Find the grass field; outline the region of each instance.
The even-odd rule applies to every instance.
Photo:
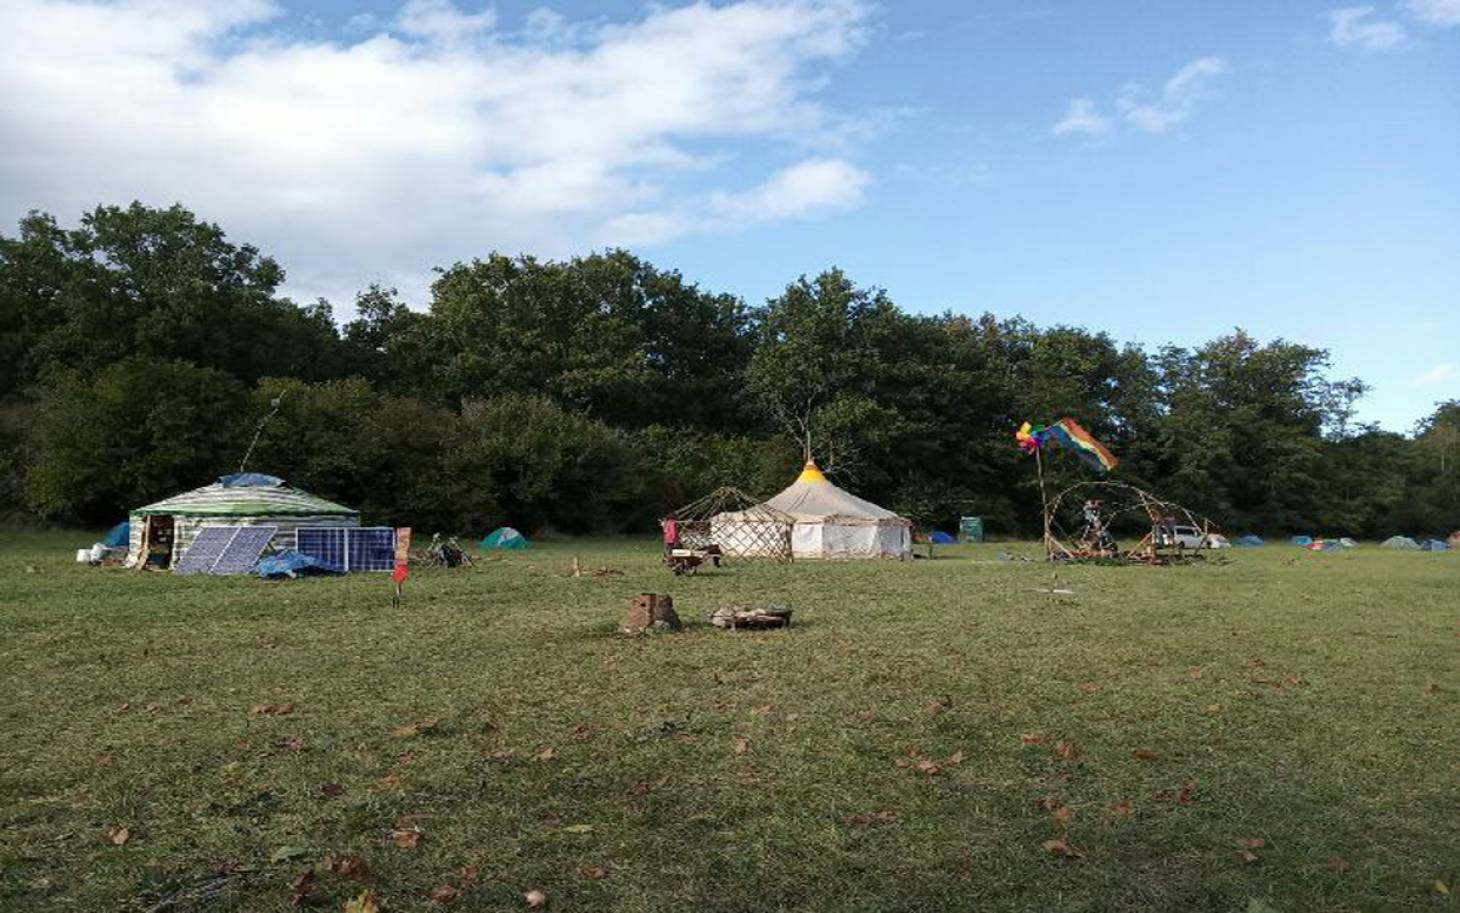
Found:
[[[287,910],[299,875],[316,872],[305,907],[333,911],[371,886],[386,911],[437,909],[453,887],[455,910],[522,910],[526,891],[544,891],[550,910],[1348,911],[1456,909],[1460,861],[1460,554],[1309,553],[1278,546],[1230,553],[1232,563],[1180,568],[1070,568],[997,560],[1001,546],[943,548],[935,561],[733,566],[692,579],[671,579],[651,542],[583,542],[540,547],[457,571],[418,571],[395,610],[384,575],[274,583],[89,569],[69,562],[87,535],[0,534],[0,911]],[[687,630],[629,638],[616,631],[626,596],[648,590],[672,593]],[[796,606],[795,626],[780,632],[718,632],[702,620],[717,605],[775,601]],[[623,577],[566,577],[573,555]]]

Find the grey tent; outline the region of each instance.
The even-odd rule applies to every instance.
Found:
[[[1382,542],[1380,547],[1386,549],[1415,551],[1420,550],[1420,545],[1412,539],[1408,537],[1395,535]]]

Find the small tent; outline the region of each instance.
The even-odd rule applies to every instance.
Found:
[[[1252,534],[1247,534],[1236,540],[1235,545],[1243,547],[1250,547],[1261,546],[1265,544],[1261,538]]]
[[[1430,539],[1420,544],[1419,550],[1429,552],[1440,552],[1449,550],[1447,544],[1443,541],[1436,539]]]
[[[1314,544],[1314,540],[1311,536],[1303,535],[1295,535],[1290,540],[1291,544],[1305,548],[1310,547]]]
[[[1346,549],[1358,547],[1358,542],[1350,537],[1341,537],[1338,541],[1339,545]]]
[[[934,544],[955,544],[957,541],[953,535],[941,530],[933,530],[929,535],[929,541]]]
[[[790,486],[764,503],[766,507],[792,518],[791,545],[794,558],[848,559],[890,557],[905,559],[911,556],[911,522],[895,513],[847,492],[828,480],[814,462],[806,462],[802,472]],[[735,514],[721,514],[712,525],[722,525],[739,522]]]
[[[530,542],[515,528],[503,526],[494,530],[482,539],[478,546],[483,550],[519,550],[528,548]]]
[[[258,473],[241,473],[220,477],[217,482],[134,510],[130,515],[127,566],[135,566],[146,554],[166,567],[172,567],[187,550],[202,528],[210,526],[267,526],[276,529],[269,545],[275,548],[294,548],[297,529],[304,527],[360,527],[359,512],[285,485],[282,479]]]
[[[1384,540],[1381,544],[1381,548],[1396,550],[1408,550],[1412,551],[1421,549],[1419,544],[1409,537],[1396,535]]]

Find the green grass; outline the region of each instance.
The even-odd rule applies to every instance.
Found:
[[[937,561],[732,566],[695,578],[671,579],[650,542],[584,542],[535,548],[459,572],[417,571],[396,610],[384,575],[269,583],[89,569],[69,560],[86,535],[4,535],[0,551],[0,910],[288,910],[290,881],[313,865],[319,876],[309,906],[332,911],[370,885],[389,911],[432,909],[429,892],[446,883],[461,889],[456,910],[524,909],[523,891],[544,890],[551,910],[1176,911],[1454,910],[1436,880],[1460,893],[1460,554],[1310,553],[1279,546],[1231,552],[1231,564],[1168,568],[1066,568],[996,560],[1002,546],[940,548]],[[673,593],[687,631],[629,638],[616,632],[626,596],[643,590]],[[725,633],[703,623],[710,608],[732,603],[788,602],[797,608],[790,631]],[[1060,826],[1041,803],[1071,810],[1065,839],[1083,858],[1059,858],[1042,848]],[[368,863],[363,883],[327,872],[326,857],[348,854]],[[624,577],[566,577],[574,554]],[[190,908],[185,898],[222,871],[224,893]],[[416,849],[397,848],[390,833],[401,822],[423,832]],[[1242,861],[1236,838],[1262,838],[1257,861]],[[435,718],[434,730],[403,739],[393,729]],[[252,712],[258,704],[293,704],[287,715]],[[1058,758],[1055,742],[1078,744],[1078,758]],[[105,833],[125,825],[131,839],[116,847]],[[868,827],[853,815],[895,814]]]

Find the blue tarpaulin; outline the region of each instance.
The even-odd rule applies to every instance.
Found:
[[[937,544],[953,544],[957,541],[954,536],[946,532],[939,530],[933,530],[930,534],[929,538],[932,543]]]
[[[1236,540],[1235,545],[1242,546],[1261,546],[1265,544],[1261,538],[1253,534],[1249,534],[1243,536]]]
[[[278,477],[261,473],[243,472],[219,477],[219,483],[225,488],[281,487],[284,481]]]
[[[111,528],[101,540],[101,544],[108,548],[120,548],[129,546],[130,525],[129,521],[122,521]]]
[[[338,574],[340,570],[320,560],[293,550],[284,550],[273,556],[261,559],[257,565],[257,572],[259,576],[266,579],[291,578],[303,575],[316,574]]]

